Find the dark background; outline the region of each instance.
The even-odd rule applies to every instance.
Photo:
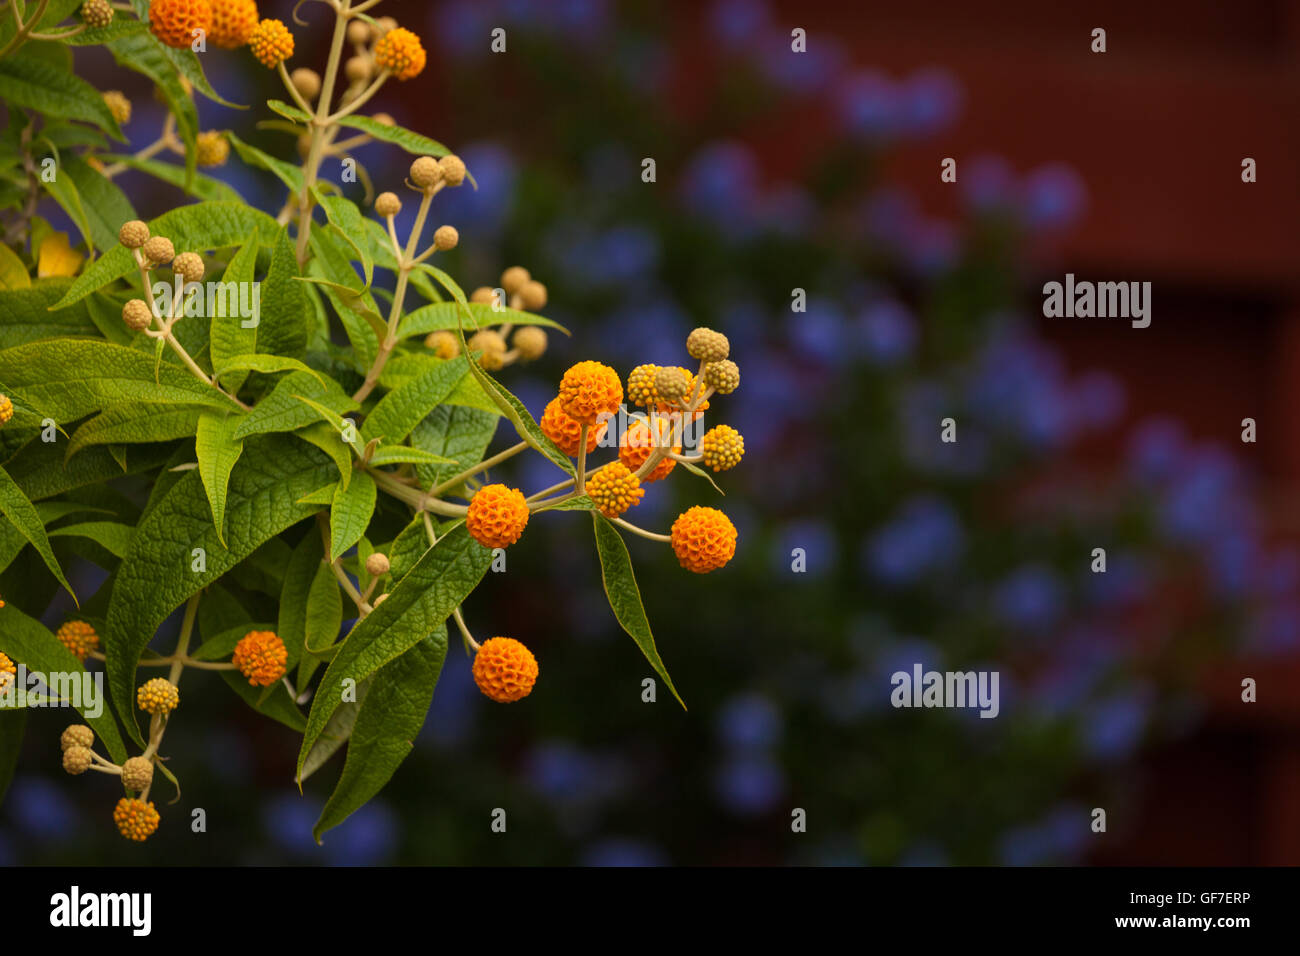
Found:
[[[431,65],[416,81],[390,85],[371,105],[460,152],[481,186],[439,196],[434,217],[462,234],[448,269],[467,287],[495,283],[502,267],[522,263],[550,288],[549,315],[573,329],[537,364],[503,376],[537,415],[572,361],[681,363],[685,333],[703,323],[729,334],[743,385],[710,413],[745,433],[746,461],[720,478],[726,498],[686,473],[651,488],[635,520],[660,531],[689,503],[721,506],[740,528],[740,555],[726,570],[701,578],[682,572],[666,548],[629,541],[660,649],[691,710],[639,699],[648,668],[604,604],[588,524],[575,514],[544,514],[465,608],[475,633],[517,636],[538,654],[542,679],[527,701],[502,708],[479,696],[455,641],[422,736],[387,790],[316,848],[309,832],[336,768],[298,794],[290,779],[298,741],[195,672],[166,746],[185,793],[148,845],[126,845],[111,828],[112,781],[65,778],[58,768],[58,717],[36,714],[19,774],[0,814],[0,861],[15,863],[1279,864],[1300,862],[1300,735],[1295,483],[1300,475],[1300,432],[1291,373],[1299,365],[1295,114],[1300,13],[1289,2],[861,5],[857,3],[405,2],[380,5],[424,38]],[[891,709],[889,674],[917,663],[940,669],[994,668],[1002,674],[1002,715]],[[1082,279],[1152,281],[1153,323],[1041,318],[1041,285],[1069,271]],[[212,51],[204,61],[216,89],[239,103],[284,95],[245,51]],[[134,99],[133,146],[153,140],[162,114],[133,78],[82,50],[78,69]],[[229,128],[288,159],[293,138],[252,126],[267,115],[202,104],[205,128]],[[379,189],[399,189],[409,156],[377,143],[356,153]],[[234,161],[217,173],[271,212],[283,201],[275,181]],[[306,4],[293,65],[323,67],[325,11]],[[182,200],[129,175],[120,181],[147,216]],[[528,487],[553,483],[546,469],[525,465],[505,473]],[[958,443],[938,443],[939,419],[958,420]],[[208,834],[188,832],[191,808],[206,808]],[[1088,572],[1093,547],[1107,548],[1107,574]],[[1242,678],[1259,680],[1259,703],[1240,702]],[[489,30],[507,29],[507,53],[489,53]],[[939,182],[942,158],[958,159],[958,183]],[[494,807],[508,809],[507,834],[489,832]],[[807,54],[790,53],[791,28],[807,30]],[[1258,421],[1259,443],[1240,442],[1242,418]],[[1108,53],[1090,53],[1092,28],[1106,28]],[[791,833],[791,809],[807,810],[808,833]],[[1088,829],[1093,807],[1107,809],[1107,833]],[[657,159],[657,183],[640,181],[642,157]],[[808,290],[808,312],[789,311],[794,287]],[[1241,183],[1245,156],[1258,160],[1259,182]],[[807,572],[791,572],[791,549],[807,552]],[[292,3],[261,3],[288,23]]]

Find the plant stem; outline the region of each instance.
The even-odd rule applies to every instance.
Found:
[[[336,10],[336,20],[325,74],[311,130],[311,142],[304,168],[304,181],[302,193],[300,197],[296,257],[300,267],[306,262],[311,228],[313,204],[313,188],[316,182],[327,130],[333,91],[337,78],[340,58],[345,44],[351,0],[340,0]]]
[[[522,441],[517,444],[444,481],[430,490],[428,494],[435,497],[450,489],[455,487],[471,476],[480,472],[485,471],[518,454],[530,447],[527,442]]]
[[[613,518],[612,521],[617,525],[638,535],[648,539],[663,542],[670,542],[672,538],[668,535],[654,533],[638,527],[628,522],[621,518]]]

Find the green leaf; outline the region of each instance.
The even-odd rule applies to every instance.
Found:
[[[367,472],[357,471],[346,488],[340,483],[335,493],[331,508],[331,546],[329,558],[333,562],[359,541],[364,534],[374,513],[377,495],[376,483]]]
[[[346,255],[338,249],[336,240],[321,230],[312,230],[310,241],[314,254],[308,265],[309,274],[330,283],[322,287],[341,322],[355,353],[358,369],[367,369],[372,365],[379,349],[379,336],[371,321],[364,318],[367,314],[378,320],[378,307],[372,295],[362,284]],[[340,290],[351,290],[351,294]]]
[[[105,448],[95,448],[85,451],[65,465],[62,452],[57,443],[32,442],[6,463],[7,470],[32,502],[90,485],[101,484],[109,479],[122,477],[122,469]],[[159,445],[148,445],[128,452],[128,472],[133,473],[151,471],[166,461],[173,449]]]
[[[456,465],[457,461],[416,448],[400,445],[381,445],[373,454],[369,463],[373,467],[379,467],[396,464],[410,464],[433,465],[445,464]]]
[[[114,247],[118,242],[118,231],[123,223],[137,218],[134,208],[122,190],[102,174],[88,165],[74,153],[68,153],[63,156],[58,173],[71,179],[80,195],[93,243],[98,248],[102,250]]]
[[[0,290],[20,290],[29,288],[32,284],[28,268],[21,258],[6,244],[0,243]]]
[[[116,18],[104,27],[88,28],[79,34],[67,37],[59,42],[74,46],[105,45],[120,38],[142,34],[148,32],[145,24],[139,21],[127,20]]]
[[[0,97],[11,110],[18,107],[34,110],[48,117],[80,120],[100,127],[119,140],[123,139],[120,129],[98,91],[76,75],[60,68],[43,58],[23,51],[0,58]]]
[[[227,136],[244,162],[271,172],[294,194],[301,194],[303,187],[302,171],[298,166],[276,158],[245,142],[232,132],[227,132]]]
[[[442,627],[381,669],[371,679],[352,728],[342,775],[312,832],[319,843],[323,833],[339,824],[373,797],[384,787],[413,747],[413,742],[424,724],[445,657],[447,644],[446,627]]]
[[[146,34],[146,38],[173,64],[174,70],[188,79],[194,88],[205,97],[224,106],[240,109],[247,108],[226,100],[217,94],[208,81],[197,54],[189,47],[178,49],[164,45],[150,34]],[[148,19],[149,15],[150,0],[131,0],[138,17],[143,21]]]
[[[242,355],[227,359],[217,372],[218,378],[224,378],[227,373],[241,371],[253,371],[265,374],[271,374],[288,371],[303,372],[323,381],[325,377],[299,360],[285,356],[258,353]]]
[[[277,99],[272,99],[267,101],[267,106],[273,111],[286,118],[299,123],[306,124],[311,121],[312,117],[296,107]]]
[[[325,650],[337,640],[342,620],[342,597],[338,582],[328,564],[324,562],[321,535],[308,532],[295,550],[287,567],[280,600],[277,632],[291,650],[291,656],[299,662],[297,686],[304,687],[321,661],[310,652]]]
[[[414,427],[441,404],[459,381],[467,374],[468,364],[463,355],[432,366],[426,374],[386,394],[366,417],[362,429],[362,436],[367,441],[379,438],[390,444],[397,444],[404,440]]]
[[[92,251],[96,245],[92,233],[86,208],[88,204],[83,203],[78,189],[71,177],[57,175],[51,180],[43,182],[43,186],[51,197],[56,201],[76,227]]]
[[[0,313],[4,314],[0,326],[0,348],[8,348],[39,340],[63,336],[95,336],[95,327],[83,306],[54,313],[48,312],[48,306],[62,295],[71,283],[68,279],[40,280],[29,288],[11,289],[0,292]],[[116,321],[121,325],[120,313]]]
[[[0,511],[18,530],[36,550],[47,567],[62,586],[76,601],[76,596],[66,579],[52,550],[44,527],[34,506],[10,475],[4,468],[0,468]]]
[[[385,124],[368,117],[353,115],[339,120],[339,125],[358,129],[370,134],[373,138],[399,146],[407,152],[416,155],[426,155],[441,157],[449,154],[449,150],[439,142],[399,126]]]
[[[95,542],[121,560],[125,555],[134,531],[132,526],[113,522],[100,521],[74,524],[50,530],[49,537],[68,536],[84,537]]]
[[[472,539],[462,524],[444,535],[412,568],[382,602],[348,634],[322,678],[310,712],[298,761],[299,780],[308,754],[341,701],[339,691],[345,677],[359,683],[435,632],[485,575],[493,553]]]
[[[299,497],[331,480],[334,466],[324,454],[281,436],[254,436],[245,441],[243,456],[231,475],[226,504],[228,533],[224,548],[217,537],[202,480],[195,471],[186,472],[145,514],[119,571],[107,614],[107,671],[114,702],[132,738],[142,743],[134,714],[133,685],[137,660],[161,623],[192,594],[217,580],[273,537],[314,512],[314,507],[297,504]],[[194,548],[202,548],[206,555],[205,570],[193,571]]]
[[[149,222],[151,235],[163,235],[172,239],[175,248],[194,252],[243,245],[255,232],[264,237],[276,235],[282,228],[268,215],[244,203],[228,202],[203,202],[174,209]],[[130,250],[116,244],[85,269],[59,301],[50,308],[62,309],[116,280],[135,272],[137,267]]]
[[[399,270],[399,264],[395,253],[391,245],[391,239],[387,231],[386,225],[373,218],[367,218],[364,223],[370,237],[372,254],[378,267],[394,272]],[[432,302],[442,302],[444,297],[425,274],[418,270],[409,272],[409,284],[426,300]]]
[[[443,302],[424,306],[410,312],[400,320],[397,334],[399,340],[436,331],[456,331],[461,325],[461,316],[458,303]],[[547,318],[524,311],[509,309],[494,310],[490,304],[472,302],[466,305],[477,329],[504,324],[543,326],[556,329],[567,335],[571,334],[565,327]]]
[[[672,682],[655,644],[625,543],[613,524],[601,515],[593,513],[597,548],[601,564],[604,587],[611,607],[620,624],[638,645],[649,662],[685,709],[685,705]]]
[[[15,662],[24,664],[29,670],[43,674],[80,675],[85,673],[85,667],[56,637],[37,620],[26,615],[10,602],[0,612],[0,650]],[[126,759],[126,751],[117,727],[103,700],[89,701],[83,699],[77,709],[92,728],[112,759],[119,764]],[[93,717],[97,706],[101,713]]]
[[[199,473],[210,503],[213,522],[219,540],[225,545],[224,521],[227,492],[230,475],[243,450],[243,442],[233,436],[242,419],[241,415],[206,412],[199,418],[195,442]]]
[[[708,481],[718,493],[725,496],[725,494],[710,474],[705,470],[690,462],[678,462],[689,472],[699,477],[702,477]]]
[[[313,425],[294,431],[294,436],[318,448],[327,454],[335,464],[339,474],[339,482],[345,487],[350,483],[354,470],[352,452],[339,433],[334,427],[323,421],[318,421]],[[311,496],[306,496],[301,500],[305,503],[323,504],[327,505],[332,503],[332,490],[329,496],[322,500],[317,500]]]
[[[328,506],[332,504],[336,491],[340,485],[340,482],[336,481],[328,484],[304,496],[299,499],[299,503],[321,505]]]
[[[185,192],[201,200],[243,202],[242,197],[234,188],[217,178],[201,173],[195,172],[188,176],[184,167],[155,159],[141,159],[125,154],[107,154],[99,157],[107,163],[117,163],[142,172]]]
[[[369,237],[364,224],[364,219],[357,205],[344,197],[325,194],[316,186],[314,193],[318,201],[325,210],[328,220],[338,231],[339,236],[355,251],[362,264],[365,283],[367,287],[372,283],[374,263],[370,248]]]
[[[229,397],[199,380],[182,366],[162,364],[156,380],[152,356],[132,348],[86,339],[60,339],[36,342],[0,350],[0,380],[17,394],[58,421],[72,422],[111,405],[129,402],[153,402],[199,405],[224,410],[236,407]]]
[[[423,487],[431,487],[444,481],[483,459],[496,430],[500,418],[496,413],[457,405],[445,404],[437,408],[413,429],[409,440],[414,447],[451,460],[454,464],[447,466],[417,466],[417,474]]]
[[[308,336],[307,316],[309,307],[304,290],[297,280],[300,275],[293,243],[288,239],[287,230],[281,228],[275,238],[270,266],[261,290],[260,319],[257,329],[257,352],[301,358],[305,352]]]
[[[468,364],[471,373],[481,386],[483,390],[514,426],[519,436],[561,468],[567,475],[576,478],[576,472],[573,463],[543,432],[526,408],[516,397],[497,382],[480,367],[477,361],[470,360]],[[466,353],[470,352],[462,330],[461,335],[463,349]]]
[[[469,303],[462,288],[444,270],[426,263],[420,263],[417,268],[434,276],[443,287],[450,293],[457,304],[464,313],[468,313]]]
[[[294,431],[317,422],[320,416],[296,398],[297,394],[310,398],[341,415],[359,408],[358,404],[351,399],[333,379],[323,378],[313,371],[292,372],[278,381],[272,391],[260,401],[248,415],[243,418],[235,436],[241,438],[251,434]]]
[[[177,132],[186,150],[185,175],[187,180],[195,174],[197,152],[195,143],[199,127],[197,109],[191,96],[182,83],[178,72],[163,46],[148,32],[123,35],[105,44],[118,64],[146,76],[158,87],[170,113],[175,117]],[[154,234],[172,235],[155,231]]]
[[[214,368],[221,368],[235,357],[256,352],[257,330],[260,320],[260,292],[257,298],[256,314],[246,319],[239,315],[232,315],[230,308],[214,309],[209,328],[210,354]],[[222,279],[226,303],[232,298],[241,303],[244,289],[250,290],[247,302],[252,306],[256,262],[260,241],[258,233],[255,229],[252,235],[229,260]],[[228,382],[230,387],[235,393],[241,388],[246,376],[236,376]],[[245,310],[240,308],[232,311],[239,313]]]
[[[89,447],[108,444],[130,444],[168,441],[193,436],[196,432],[202,408],[194,406],[176,406],[150,403],[112,405],[99,415],[87,421],[73,433],[66,452],[65,461]]]
[[[326,423],[333,428],[335,435],[357,452],[358,456],[363,456],[365,451],[365,444],[360,438],[355,436],[350,440],[345,436],[355,431],[350,419],[345,419],[340,415],[321,403],[301,395],[294,395],[296,399],[311,409]]]

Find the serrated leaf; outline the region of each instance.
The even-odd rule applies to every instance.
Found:
[[[363,456],[365,451],[365,444],[358,436],[349,441],[344,436],[351,430],[349,426],[350,420],[345,420],[341,415],[319,402],[301,395],[294,395],[296,399],[311,409],[326,423],[334,429],[336,435],[346,444],[356,451],[359,456]]]
[[[134,531],[132,526],[114,522],[99,521],[73,524],[50,530],[49,537],[70,536],[83,537],[95,542],[120,559],[124,557]]]
[[[379,670],[370,681],[351,732],[343,771],[313,830],[313,835],[320,843],[322,834],[341,823],[382,789],[412,749],[414,741],[425,721],[445,657],[447,642],[446,628],[442,625],[431,635]]]
[[[423,306],[410,312],[399,321],[398,338],[403,339],[436,331],[455,331],[461,326],[461,313],[458,302],[444,302]],[[471,302],[466,305],[476,329],[504,324],[543,326],[556,329],[567,335],[571,334],[564,326],[542,316],[519,310],[508,309],[494,310],[491,304]]]
[[[112,41],[125,37],[138,35],[147,32],[147,26],[142,22],[116,18],[104,27],[88,28],[78,34],[67,37],[59,42],[74,46],[82,46],[105,45]]]
[[[195,443],[199,474],[209,499],[213,523],[219,540],[225,545],[225,512],[229,478],[243,450],[243,442],[233,436],[242,419],[241,415],[206,412],[199,417]]]
[[[240,315],[232,315],[230,308],[214,309],[209,323],[210,355],[214,368],[221,368],[235,357],[256,352],[257,331],[260,320],[260,292],[257,298],[256,314],[246,319]],[[230,259],[222,278],[224,300],[228,303],[232,296],[242,305],[244,289],[249,289],[248,305],[252,306],[254,301],[252,293],[257,258],[260,242],[258,231],[254,230],[248,241],[243,244]],[[235,393],[241,388],[246,377],[237,375],[229,380],[229,386]],[[232,311],[244,312],[242,307]],[[252,323],[246,326],[245,321]]]
[[[10,603],[0,610],[0,651],[7,655],[16,663],[22,663],[31,671],[46,675],[53,674],[81,675],[85,673],[85,667],[56,637],[37,620],[28,616]],[[83,699],[78,709],[116,763],[126,759],[126,751],[116,724],[104,701],[91,702]],[[98,703],[102,712],[97,716],[89,716],[94,710],[90,703]]]
[[[379,467],[396,464],[438,465],[443,464],[456,465],[457,461],[416,448],[400,445],[381,445],[372,456],[369,464],[373,467]]]
[[[422,486],[431,487],[444,481],[461,471],[482,460],[496,430],[500,417],[497,413],[451,404],[442,404],[413,429],[410,436],[412,446],[452,460],[453,465],[418,465],[416,471]]]
[[[487,396],[493,401],[512,424],[521,438],[552,461],[567,474],[576,479],[576,472],[573,462],[547,437],[522,403],[511,393],[497,382],[480,367],[477,361],[469,361],[468,365],[472,375],[478,382]],[[464,353],[470,352],[462,330],[460,334]]]
[[[294,436],[318,448],[327,454],[335,464],[339,474],[339,481],[345,488],[350,482],[354,470],[352,452],[339,433],[334,427],[321,420],[314,425],[294,431]],[[316,502],[308,496],[302,500],[326,505],[332,502],[332,496],[324,501]]]
[[[6,463],[6,467],[27,496],[34,502],[85,486],[103,483],[109,479],[121,476],[121,469],[105,449],[100,447],[87,450],[65,465],[62,459],[64,454],[57,443],[38,442],[30,443]],[[129,451],[128,468],[131,473],[151,471],[167,460],[172,451],[168,446],[148,445]]]
[[[202,408],[197,406],[180,406],[151,403],[129,403],[111,406],[99,415],[88,420],[73,433],[67,448],[65,462],[88,447],[110,444],[132,444],[168,441],[195,435]]]
[[[300,275],[293,243],[288,239],[287,230],[281,228],[274,241],[271,261],[266,278],[262,284],[257,343],[257,352],[299,358],[305,353],[308,336],[307,312],[308,304],[304,290],[297,280]]]
[[[399,126],[381,123],[369,117],[353,115],[339,119],[339,125],[358,129],[370,134],[373,138],[399,146],[407,152],[416,155],[428,155],[440,158],[449,154],[449,150],[439,142]]]
[[[278,381],[272,391],[258,402],[252,411],[244,417],[236,433],[236,437],[276,431],[293,431],[307,426],[319,420],[319,414],[294,397],[298,395],[311,398],[341,415],[359,408],[358,404],[351,399],[333,379],[321,377],[314,372],[293,372]]]
[[[362,437],[368,441],[379,437],[389,444],[397,444],[404,440],[414,427],[442,403],[455,386],[468,373],[468,364],[463,355],[433,366],[423,375],[402,386],[387,393],[366,417],[362,429]]]
[[[205,97],[224,106],[244,110],[246,107],[226,100],[216,93],[207,79],[197,54],[189,47],[175,48],[164,45],[147,33],[146,38],[173,64],[176,71],[188,79],[194,88]],[[150,0],[130,0],[140,20],[144,21],[149,19]]]
[[[156,380],[153,359],[143,351],[99,341],[84,339],[60,339],[29,343],[0,351],[0,378],[12,391],[60,422],[71,422],[112,405],[129,402],[180,403],[224,410],[236,407],[229,397],[201,381],[183,367],[165,364],[159,368]]]
[[[272,374],[288,371],[304,372],[323,382],[326,377],[299,360],[286,356],[257,353],[235,356],[227,360],[216,373],[219,378],[223,378],[229,372],[252,371],[264,374]]]
[[[455,302],[464,314],[468,313],[468,301],[463,290],[448,273],[438,267],[425,263],[420,263],[417,268],[433,276],[452,296]]]
[[[168,236],[176,248],[195,252],[241,245],[257,232],[263,237],[274,236],[282,229],[272,217],[246,204],[231,202],[203,202],[174,209],[148,222],[151,234]],[[116,244],[89,266],[52,308],[63,309],[112,282],[136,271],[136,265],[130,250]]]
[[[93,244],[101,250],[111,248],[118,243],[118,231],[123,223],[137,218],[135,210],[123,191],[101,173],[91,167],[73,152],[62,157],[58,174],[69,178],[75,185],[80,196]]]
[[[379,349],[379,335],[365,315],[378,316],[378,307],[370,291],[363,288],[361,281],[344,253],[336,247],[336,240],[321,230],[312,230],[310,241],[314,254],[308,265],[309,274],[330,283],[322,288],[341,322],[355,353],[358,368],[364,370],[372,365]],[[350,294],[339,290],[350,290]]]
[[[267,101],[267,106],[273,111],[286,118],[305,125],[311,121],[312,117],[298,108],[278,99],[272,99]]]
[[[652,666],[685,709],[685,705],[672,682],[655,644],[625,543],[613,524],[601,515],[593,513],[596,542],[602,569],[602,580],[611,607],[620,624],[636,643]]]
[[[271,538],[314,512],[314,507],[297,504],[299,497],[331,480],[334,466],[324,454],[286,437],[258,436],[247,439],[240,462],[231,475],[226,501],[227,537],[225,548],[217,538],[201,477],[194,471],[184,473],[161,499],[153,503],[142,520],[118,574],[107,616],[107,672],[115,704],[132,738],[142,743],[134,712],[133,687],[135,670],[140,655],[164,619],[195,592],[217,580]],[[202,548],[206,555],[206,571],[192,571],[193,548]]]
[[[43,524],[34,506],[8,472],[0,467],[0,511],[35,549],[61,586],[76,600],[76,596],[66,579],[52,550]]]
[[[445,534],[390,591],[387,599],[359,622],[344,640],[322,678],[310,712],[298,761],[299,777],[309,752],[340,703],[339,688],[344,677],[361,682],[435,632],[485,575],[493,553],[472,539],[462,524]]]
[[[300,503],[327,506],[332,504],[336,491],[341,482],[336,481],[330,483],[303,496],[298,500]]]
[[[279,607],[279,619],[277,631],[288,647],[294,648],[299,670],[297,686],[304,687],[321,661],[310,652],[324,650],[337,640],[342,620],[342,598],[338,582],[324,559],[321,535],[308,533],[296,548],[287,567]]]
[[[303,186],[302,170],[298,166],[272,156],[260,149],[245,142],[232,132],[227,132],[227,137],[245,163],[272,172],[293,194],[301,194]]]
[[[363,216],[356,205],[344,197],[326,194],[317,186],[314,191],[317,200],[325,211],[329,221],[338,231],[340,237],[355,251],[363,266],[364,283],[368,287],[372,283],[374,263],[370,248],[369,236],[365,228]]]
[[[201,200],[243,202],[242,197],[234,188],[217,178],[197,172],[188,175],[184,167],[155,159],[140,159],[131,155],[117,154],[107,154],[100,157],[105,163],[117,163],[142,172],[185,192]]]
[[[77,76],[30,52],[20,51],[0,59],[0,97],[11,109],[21,107],[34,110],[46,116],[84,121],[100,127],[119,140],[123,139],[120,129],[98,91]]]
[[[359,541],[364,534],[374,512],[377,495],[376,483],[367,472],[359,471],[354,474],[352,481],[345,487],[340,483],[333,498],[330,515],[331,543],[329,559],[333,562]]]
[[[96,330],[85,307],[76,307],[54,313],[48,311],[48,306],[62,295],[72,283],[66,278],[40,281],[29,288],[11,289],[0,292],[0,313],[4,314],[0,326],[0,350],[35,341],[63,336],[93,336]]]

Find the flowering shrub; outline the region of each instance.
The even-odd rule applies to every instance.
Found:
[[[740,461],[744,443],[736,429],[701,425],[712,396],[732,393],[740,382],[726,335],[700,327],[678,346],[696,368],[661,367],[642,387],[644,411],[623,414],[624,382],[609,365],[581,360],[562,376],[540,425],[493,373],[540,358],[548,349],[547,288],[519,265],[467,296],[435,257],[459,245],[459,231],[443,224],[424,239],[442,191],[475,187],[472,169],[438,142],[365,109],[389,81],[418,77],[428,60],[419,34],[350,0],[334,3],[324,75],[297,62],[296,24],[259,16],[253,0],[136,0],[129,8],[88,0],[72,23],[73,3],[19,3],[0,27],[0,91],[10,110],[3,141],[6,244],[0,247],[0,570],[40,560],[0,612],[0,674],[10,692],[19,666],[46,676],[105,673],[112,711],[68,695],[86,718],[61,736],[64,769],[118,776],[125,793],[111,814],[124,838],[146,841],[165,817],[151,800],[156,770],[176,785],[187,755],[168,752],[167,728],[186,714],[180,682],[214,672],[251,708],[303,735],[295,775],[299,786],[346,744],[342,775],[313,830],[318,838],[378,793],[404,758],[435,693],[453,621],[483,695],[515,703],[538,688],[539,664],[524,642],[508,636],[475,641],[461,605],[540,511],[590,511],[604,587],[614,614],[675,696],[647,621],[620,529],[669,545],[683,567],[702,574],[723,567],[737,551],[736,527],[716,508],[690,508],[662,535],[627,521],[647,494],[644,484],[678,473],[728,470]],[[275,70],[289,99],[267,102],[272,125],[298,137],[302,163],[288,163],[223,130],[200,130],[194,96],[222,103],[202,67]],[[120,91],[101,95],[74,73],[71,47],[104,45],[120,65],[147,76],[168,108],[158,138],[131,153],[122,147],[133,106]],[[404,237],[396,222],[404,203],[395,190],[357,201],[321,175],[328,156],[355,170],[352,149],[383,142],[413,155],[404,189],[418,212]],[[233,148],[243,162],[276,178],[286,194],[282,206],[263,212],[199,168],[222,166]],[[198,200],[143,222],[116,181],[127,169],[153,176]],[[492,469],[521,454],[536,454],[559,478],[537,492],[487,480]],[[93,594],[73,594],[67,562],[92,562],[108,573]],[[46,628],[58,587],[74,597],[77,610],[53,633]],[[39,213],[47,200],[58,206],[81,235],[59,232]],[[161,626],[180,612],[176,646],[151,648]],[[502,451],[488,453],[503,419],[518,439]],[[275,599],[274,618],[259,616],[257,592]],[[3,719],[0,732],[15,737],[24,724]],[[614,454],[607,464],[589,462],[603,446]]]

